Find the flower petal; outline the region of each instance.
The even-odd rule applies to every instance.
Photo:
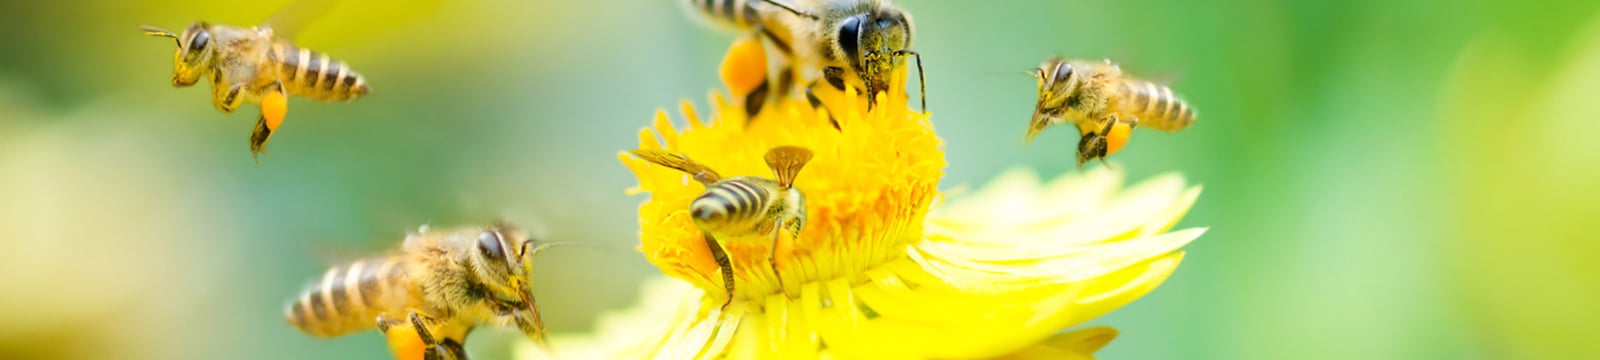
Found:
[[[1038,343],[1018,351],[999,358],[1007,360],[1059,359],[1068,360],[1087,360],[1094,359],[1093,354],[1114,339],[1118,334],[1117,330],[1109,327],[1093,327],[1084,329],[1058,334]]]

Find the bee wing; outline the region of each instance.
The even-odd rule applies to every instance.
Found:
[[[691,175],[699,182],[708,185],[721,180],[721,176],[713,170],[706,166],[696,162],[681,154],[658,150],[634,149],[629,152],[649,162],[681,171]]]
[[[272,29],[276,38],[284,40],[292,40],[305,28],[319,20],[338,4],[339,0],[295,0],[277,11],[261,24],[264,27]]]
[[[813,153],[806,148],[795,146],[781,146],[770,149],[765,156],[765,160],[774,173],[780,186],[786,189],[791,187],[799,171],[811,160]]]
[[[349,264],[360,261],[386,258],[401,253],[396,249],[374,249],[373,244],[353,245],[332,245],[335,241],[313,241],[313,245],[309,245],[307,255],[319,265],[325,269],[330,267]]]

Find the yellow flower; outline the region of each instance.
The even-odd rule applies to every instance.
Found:
[[[909,110],[904,90],[880,95],[877,106],[868,111],[865,100],[848,91],[819,94],[835,117],[798,100],[781,99],[752,120],[717,93],[712,93],[713,119],[704,122],[687,102],[682,106],[687,128],[676,129],[664,111],[657,114],[654,127],[640,131],[640,148],[679,152],[727,176],[771,176],[762,156],[770,147],[791,145],[809,148],[816,154],[794,183],[807,197],[808,222],[799,236],[780,235],[775,261],[788,289],[781,289],[767,263],[772,237],[719,238],[732,262],[736,288],[731,306],[721,309],[726,297],[719,270],[688,211],[690,202],[706,190],[686,174],[621,153],[620,160],[636,174],[640,185],[628,192],[650,194],[639,210],[641,251],[670,278],[651,282],[640,307],[604,317],[594,335],[553,337],[555,356],[581,358],[683,358],[725,356],[729,358],[1086,358],[1116,335],[1109,327],[1057,334],[1138,298],[1160,284],[1183,258],[1178,249],[1203,233],[1204,228],[1168,232],[1198,197],[1199,187],[1187,187],[1179,176],[1163,176],[1123,190],[1121,173],[1103,168],[1042,183],[1030,170],[1016,170],[1003,174],[984,189],[936,207],[942,196],[937,187],[946,160],[928,115]],[[527,356],[546,351],[529,347]]]
[[[836,121],[809,106],[787,100],[762,112],[759,119],[746,119],[741,110],[727,104],[717,93],[710,96],[721,117],[709,126],[701,121],[687,102],[682,107],[690,128],[678,132],[663,111],[656,116],[654,129],[641,130],[639,148],[658,149],[684,154],[728,177],[744,175],[772,177],[762,155],[772,147],[792,144],[810,149],[815,155],[798,176],[795,186],[807,196],[807,224],[799,237],[782,236],[776,262],[786,279],[796,284],[857,274],[904,254],[903,247],[921,239],[923,220],[935,195],[945,162],[940,143],[926,117],[901,106],[880,106],[869,113],[852,91],[845,97],[833,97],[844,109]],[[656,165],[623,153],[620,160],[633,170],[641,184],[629,193],[650,193],[650,199],[639,209],[642,249],[648,259],[667,273],[721,296],[724,288],[716,265],[688,211],[690,202],[707,190],[680,171]],[[772,237],[758,235],[747,238],[719,238],[734,265],[737,299],[758,299],[778,292],[777,283],[767,263]],[[905,104],[904,93],[894,99]]]

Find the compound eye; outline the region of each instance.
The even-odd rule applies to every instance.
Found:
[[[208,32],[203,30],[195,34],[191,41],[187,49],[191,52],[196,52],[205,49],[209,44],[210,37]]]
[[[1054,82],[1061,83],[1067,81],[1072,75],[1072,68],[1071,63],[1064,61],[1058,63],[1054,72]]]
[[[497,259],[504,260],[505,256],[503,244],[503,240],[499,232],[492,230],[485,230],[479,234],[477,244],[480,251],[486,256],[492,259]]]
[[[843,20],[840,24],[837,36],[839,45],[845,53],[848,60],[852,63],[859,62],[860,49],[858,48],[862,16],[853,16]]]

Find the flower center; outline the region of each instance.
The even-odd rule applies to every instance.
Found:
[[[789,145],[807,148],[816,155],[795,177],[794,186],[804,195],[805,222],[797,235],[781,229],[773,233],[710,233],[730,259],[735,281],[734,298],[753,299],[787,292],[794,295],[808,283],[848,276],[861,276],[877,265],[905,256],[906,246],[922,238],[922,221],[938,191],[937,185],[946,164],[941,144],[925,114],[909,111],[904,90],[883,94],[873,109],[850,89],[840,93],[824,86],[816,91],[826,110],[814,109],[810,104],[787,97],[768,105],[754,118],[746,117],[743,106],[733,106],[716,92],[711,97],[713,113],[709,123],[702,122],[689,104],[682,106],[688,129],[676,130],[664,111],[657,114],[654,129],[642,129],[639,148],[679,153],[729,178],[740,176],[774,178],[762,156],[773,147]],[[641,249],[648,259],[669,275],[689,281],[719,300],[726,291],[716,262],[705,240],[705,227],[694,224],[691,203],[708,190],[684,172],[651,163],[624,153],[620,159],[635,173],[640,185],[629,193],[649,192],[650,196],[640,207]],[[777,276],[781,276],[787,289],[780,289]],[[895,73],[903,84],[903,70]]]

